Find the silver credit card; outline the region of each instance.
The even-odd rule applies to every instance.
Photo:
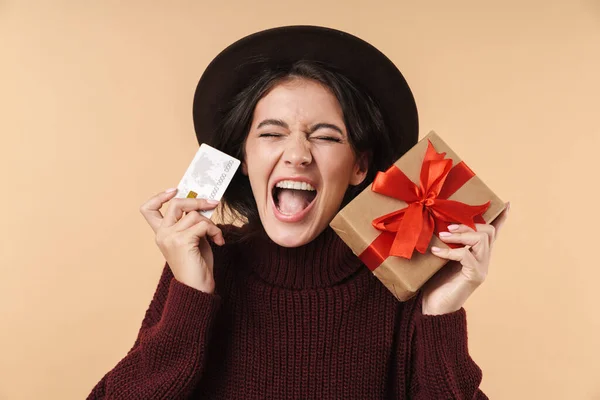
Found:
[[[240,164],[240,161],[206,144],[202,144],[177,187],[178,191],[175,197],[180,198],[199,198],[215,200],[220,200],[231,181],[236,171]],[[199,212],[210,219],[214,210],[207,210]]]

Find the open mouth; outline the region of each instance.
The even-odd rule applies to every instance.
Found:
[[[310,184],[306,182],[287,180],[278,181],[273,189],[272,194],[274,204],[278,212],[285,217],[290,217],[299,216],[311,206],[315,199],[318,191]]]

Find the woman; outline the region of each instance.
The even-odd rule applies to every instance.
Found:
[[[385,169],[417,141],[417,114],[411,92],[399,71],[385,56],[364,41],[345,33],[325,28],[303,26],[278,28],[251,35],[226,48],[209,66],[198,84],[194,104],[194,121],[198,139],[242,160],[242,166],[223,199],[224,208],[248,221],[242,228],[215,224],[197,211],[213,209],[218,205],[202,199],[173,199],[176,191],[170,189],[149,199],[140,210],[156,234],[156,241],[167,263],[132,350],[94,387],[89,399],[288,399],[408,399],[487,398],[479,389],[481,371],[468,354],[464,301],[485,278],[495,231],[493,225],[478,225],[477,233],[466,226],[452,226],[440,237],[447,242],[464,244],[464,248],[436,251],[435,255],[453,260],[411,300],[399,303],[328,226],[338,210],[371,182],[376,172]],[[160,213],[161,205],[171,201],[164,216]]]

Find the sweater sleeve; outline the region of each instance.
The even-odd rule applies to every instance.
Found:
[[[201,377],[204,367],[205,354],[210,334],[220,303],[219,295],[205,293],[184,284],[174,278],[169,266],[166,262],[159,283],[146,313],[134,344],[125,357],[97,383],[87,399],[179,399],[188,397]]]
[[[479,388],[482,378],[482,372],[480,368],[471,357],[468,350],[466,310],[462,308],[452,313],[441,315],[422,315],[422,293],[406,306],[403,317],[405,324],[404,329],[400,329],[402,337],[398,338],[398,354],[405,357],[399,356],[396,367],[397,374],[402,374],[397,380],[397,398],[408,398],[416,400],[443,399],[470,399],[480,400],[489,399]]]

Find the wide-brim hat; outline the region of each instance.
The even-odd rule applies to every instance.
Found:
[[[278,27],[257,32],[242,38],[227,47],[214,58],[201,76],[195,92],[193,104],[193,118],[196,135],[199,143],[211,144],[218,131],[218,127],[224,110],[236,94],[245,88],[259,73],[267,68],[290,65],[299,60],[310,60],[332,66],[347,77],[357,86],[368,93],[380,108],[383,114],[397,158],[413,146],[418,140],[418,116],[414,97],[404,77],[391,60],[371,44],[349,33],[325,27],[298,25]]]

